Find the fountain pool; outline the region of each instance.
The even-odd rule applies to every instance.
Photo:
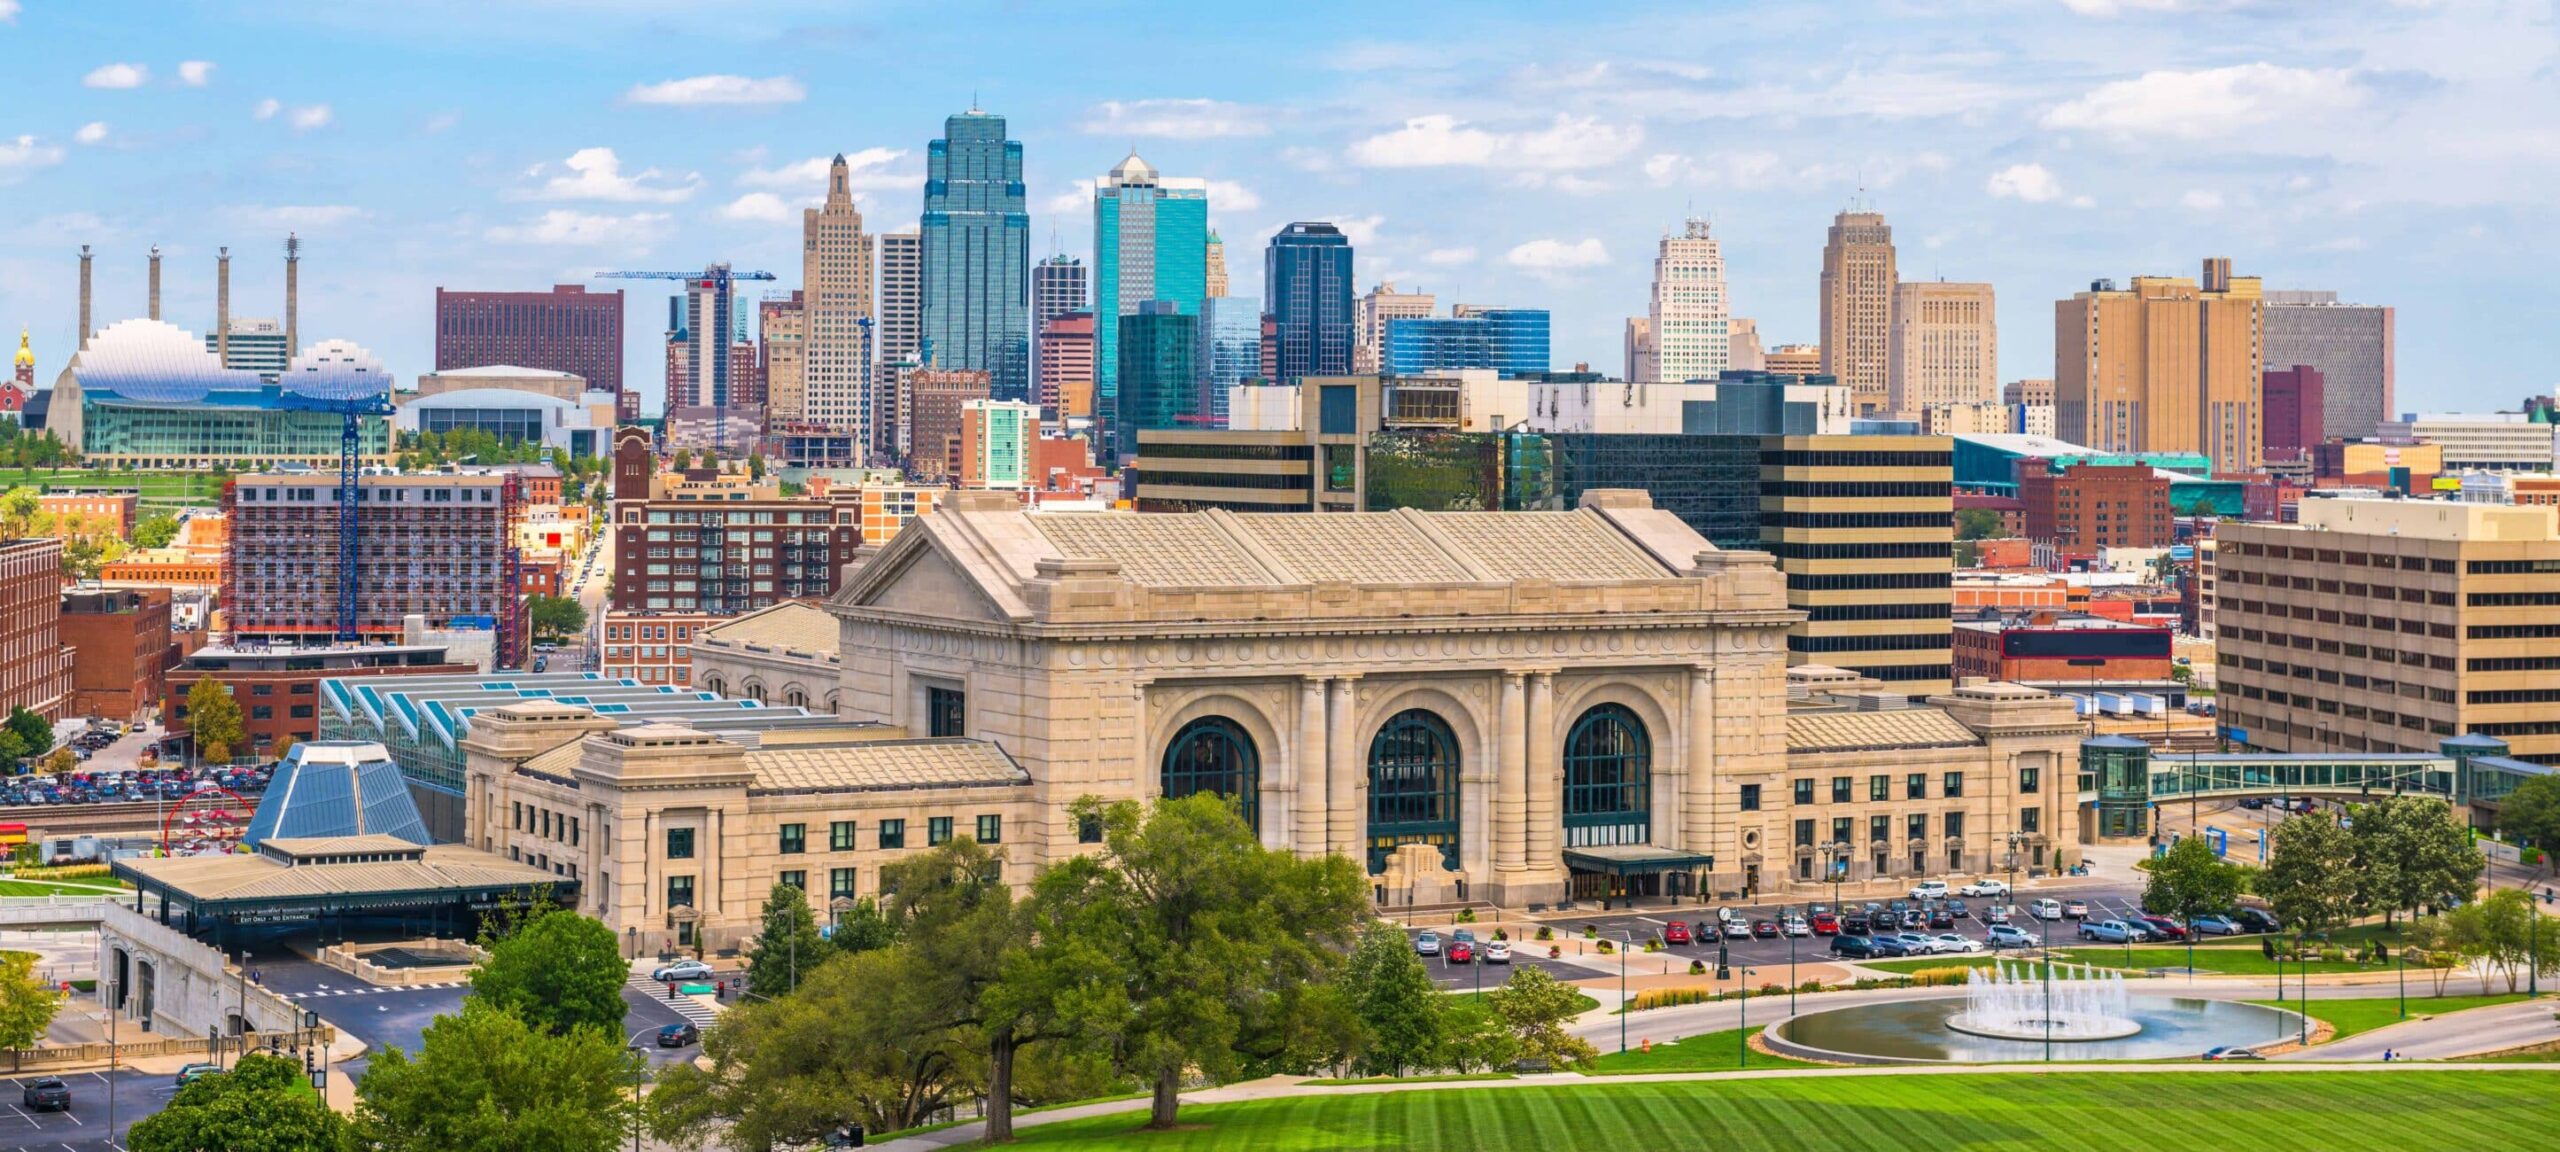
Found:
[[[2268,1044],[2295,1036],[2300,1017],[2289,1011],[2234,1001],[2134,994],[2121,975],[2057,966],[2048,987],[2045,971],[2033,964],[1999,964],[1973,972],[1963,996],[1920,996],[1811,1013],[1773,1025],[1765,1033],[1772,1046],[1790,1054],[1857,1063],[2136,1060],[2193,1056],[2215,1046]]]

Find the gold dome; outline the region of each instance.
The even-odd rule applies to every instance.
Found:
[[[15,366],[22,367],[32,367],[36,361],[30,347],[28,331],[22,329],[20,346],[15,354],[14,361]]]

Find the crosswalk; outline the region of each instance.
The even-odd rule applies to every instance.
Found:
[[[672,1000],[666,999],[666,982],[652,980],[644,973],[635,972],[628,978],[627,985],[642,996],[662,1004],[699,1028],[707,1031],[716,1024],[721,1010],[695,996],[680,994]]]
[[[364,996],[438,989],[450,989],[467,987],[467,982],[451,981],[398,986],[355,985],[344,987],[322,987],[311,990],[279,993],[281,997],[290,1000],[314,1000],[338,997]]]

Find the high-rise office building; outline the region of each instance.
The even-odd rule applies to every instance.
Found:
[[[1821,374],[1819,346],[1810,344],[1783,344],[1768,349],[1763,356],[1763,372],[1774,375],[1811,376]]]
[[[803,211],[803,278],[805,297],[804,383],[799,421],[846,433],[865,443],[873,437],[876,391],[873,385],[873,245],[850,191],[848,163],[840,153],[831,162],[824,205]]]
[[[684,294],[669,298],[667,407],[728,407],[751,403],[756,384],[736,371],[742,362],[751,377],[757,355],[746,331],[746,317],[736,309],[735,282],[725,277],[706,277],[687,280]]]
[[[2270,366],[2301,365],[2317,369],[2323,382],[2323,418],[2312,439],[2355,439],[2373,436],[2376,424],[2396,416],[2396,315],[2393,307],[2339,303],[2333,291],[2266,291],[2264,297],[2265,363]]]
[[[1662,238],[1655,263],[1650,318],[1655,373],[1661,382],[1715,381],[1730,363],[1729,303],[1719,241],[1712,237],[1708,220],[1693,217],[1686,221],[1682,235]]]
[[[1841,211],[1828,230],[1821,273],[1820,320],[1821,370],[1852,390],[1853,401],[1865,415],[1889,410],[1888,392],[1892,368],[1891,343],[1898,276],[1891,229],[1879,212]]]
[[[762,300],[758,305],[759,372],[763,379],[769,425],[775,428],[803,422],[807,324],[806,290],[794,290],[788,298]]]
[[[1517,378],[1550,371],[1549,314],[1545,309],[1490,308],[1460,305],[1452,317],[1393,317],[1386,321],[1387,332],[1382,354],[1384,374],[1402,376],[1467,369],[1491,369],[1506,377]]]
[[[1998,398],[1997,341],[1993,285],[1986,283],[1956,283],[1928,281],[1899,283],[1892,297],[1887,395],[1883,410],[1897,418],[1913,419],[1926,408],[1995,403]]]
[[[291,361],[294,349],[289,348],[284,324],[276,320],[234,317],[229,320],[230,336],[226,346],[214,333],[205,333],[203,340],[206,351],[215,352],[219,349],[223,367],[255,372],[271,381],[280,376]]]
[[[1401,292],[1393,281],[1384,281],[1358,297],[1355,314],[1355,349],[1353,357],[1353,372],[1364,375],[1381,373],[1385,362],[1384,347],[1387,325],[1395,319],[1429,317],[1436,311],[1436,299],[1431,293]]]
[[[1023,399],[1029,394],[1028,228],[1021,142],[1007,139],[1005,118],[975,108],[946,119],[945,135],[929,143],[921,229],[921,329],[935,367],[987,371],[994,398]]]
[[[1038,351],[1038,376],[1042,390],[1039,402],[1043,409],[1057,413],[1060,426],[1074,419],[1091,419],[1095,416],[1093,394],[1094,316],[1087,310],[1052,317],[1041,329]]]
[[[901,399],[904,394],[903,373],[921,361],[922,246],[920,232],[902,231],[878,236],[879,263],[876,326],[876,380],[874,449],[885,455],[896,455],[903,440]]]
[[[1505,377],[1519,377],[1548,372],[1552,369],[1551,338],[1551,317],[1548,310],[1459,304],[1453,307],[1453,318],[1486,321],[1490,331],[1491,367]]]
[[[951,473],[960,488],[1018,490],[1034,485],[1035,453],[1040,436],[1041,408],[1019,401],[969,400],[962,402],[957,466]]]
[[[1035,333],[1051,320],[1065,314],[1092,310],[1088,301],[1088,268],[1079,258],[1061,254],[1044,257],[1034,266],[1032,274],[1032,319]]]
[[[559,285],[547,292],[492,292],[437,289],[435,311],[436,336],[434,368],[439,371],[502,365],[570,373],[585,379],[592,390],[619,393],[625,388],[623,368],[623,291],[589,293],[580,285]]]
[[[1650,316],[1627,318],[1624,325],[1623,348],[1625,379],[1630,382],[1647,383],[1658,382],[1658,372],[1654,351]]]
[[[1205,249],[1206,296],[1212,298],[1229,296],[1230,284],[1224,244],[1217,231],[1213,228],[1208,231]]]
[[[1096,406],[1109,423],[1124,409],[1118,402],[1121,320],[1161,301],[1183,316],[1197,317],[1206,289],[1207,188],[1204,180],[1165,177],[1133,151],[1097,184],[1094,194],[1095,260],[1093,310],[1097,317],[1095,362]]]
[[[990,399],[987,373],[971,369],[920,368],[907,373],[903,410],[908,413],[906,455],[909,473],[921,479],[940,479],[950,475],[960,433],[963,405],[969,401]]]
[[[1119,358],[1117,395],[1106,398],[1097,391],[1096,405],[1117,404],[1112,422],[1116,449],[1123,458],[1135,454],[1137,432],[1147,429],[1211,426],[1210,407],[1204,400],[1205,383],[1199,376],[1199,317],[1183,314],[1175,301],[1146,301],[1136,314],[1118,318],[1115,351]]]
[[[1731,317],[1728,322],[1729,370],[1737,371],[1758,372],[1765,370],[1765,352],[1755,320],[1747,317]]]
[[[2318,368],[2299,364],[2283,369],[2270,368],[2264,375],[2262,396],[2264,436],[2263,444],[2269,459],[2307,459],[2312,446],[2323,442],[2322,430],[2325,407],[2325,377]]]
[[[2106,279],[2056,305],[2055,372],[2057,435],[2103,452],[2203,452],[2221,471],[2255,471],[2263,460],[2261,286],[2258,277],[2232,277],[2227,258],[2205,260],[2203,283],[2181,277],[2136,277],[2125,291]]]
[[[1760,475],[1763,549],[1774,554],[1787,578],[1789,607],[1807,613],[1807,619],[1789,631],[1789,663],[1836,665],[1885,682],[1895,691],[1917,696],[1947,692],[1952,686],[1952,442],[1944,437],[1876,435],[1828,436],[1763,436]]]
[[[1297,221],[1276,234],[1267,248],[1264,298],[1273,320],[1271,339],[1273,379],[1288,384],[1308,375],[1331,376],[1348,374],[1354,358],[1354,251],[1349,239],[1335,224]]]
[[[1203,385],[1215,427],[1226,427],[1229,411],[1228,389],[1261,376],[1262,303],[1254,297],[1214,296],[1204,303],[1200,329]]]

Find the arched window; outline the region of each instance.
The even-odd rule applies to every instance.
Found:
[[[1641,720],[1624,705],[1609,703],[1593,707],[1576,720],[1565,743],[1562,763],[1564,782],[1563,819],[1568,847],[1649,843],[1650,829],[1650,744]]]
[[[797,684],[786,688],[784,703],[792,707],[805,707],[807,702],[805,693]]]
[[[1447,722],[1428,710],[1410,709],[1392,716],[1373,737],[1368,760],[1369,793],[1367,843],[1369,873],[1383,872],[1388,856],[1402,843],[1424,843],[1440,847],[1447,867],[1459,866],[1461,753]]]
[[[1167,799],[1179,799],[1203,791],[1234,800],[1243,821],[1258,831],[1259,766],[1257,749],[1249,735],[1235,722],[1219,715],[1196,719],[1179,730],[1168,746],[1162,764],[1162,795]]]
[[[719,677],[715,675],[705,677],[702,685],[704,689],[715,694],[726,695],[725,682]]]

